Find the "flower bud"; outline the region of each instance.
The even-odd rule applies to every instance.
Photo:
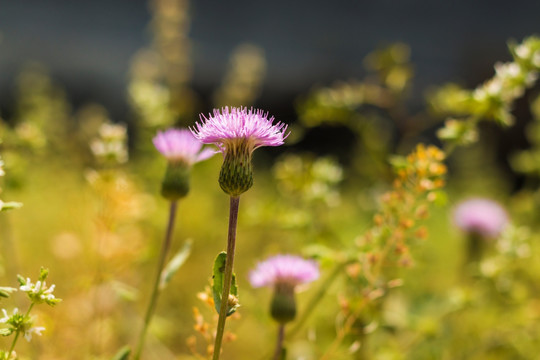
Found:
[[[251,154],[249,150],[246,146],[239,146],[233,148],[226,152],[224,160],[219,177],[219,184],[223,191],[229,195],[236,197],[250,189],[253,184],[253,173],[251,161]]]
[[[296,314],[296,304],[294,291],[294,287],[288,284],[276,284],[270,310],[272,318],[278,322],[284,324],[291,321],[295,318]]]
[[[162,182],[161,191],[161,195],[168,200],[175,201],[186,196],[189,191],[189,182],[190,168],[187,164],[180,162],[169,162],[167,166],[166,172]]]

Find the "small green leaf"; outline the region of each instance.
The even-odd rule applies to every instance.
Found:
[[[47,269],[42,267],[40,270],[39,281],[43,282],[47,277],[49,273],[49,269]]]
[[[16,288],[6,287],[0,287],[0,297],[8,298],[12,292],[17,291],[17,289]]]
[[[138,299],[139,293],[137,289],[122,282],[118,281],[111,281],[110,284],[113,291],[122,299],[128,301],[134,301]]]
[[[4,329],[0,329],[0,335],[3,336],[8,336],[12,334],[14,330],[13,328],[2,328]]]
[[[17,275],[18,283],[19,281],[20,286],[22,286],[26,285],[26,279],[20,275]]]
[[[111,360],[128,360],[130,355],[131,351],[130,347],[126,345],[122,348],[115,354]]]
[[[50,306],[54,306],[63,301],[61,300],[63,299],[56,298],[52,299],[47,299],[43,301]]]
[[[0,211],[16,209],[20,208],[24,204],[17,202],[4,202],[0,201]]]
[[[226,252],[221,252],[216,258],[214,262],[213,271],[213,277],[212,275],[213,282],[212,289],[215,307],[219,315],[221,303],[221,298],[223,287],[223,280],[225,268],[226,258]]]
[[[184,264],[191,252],[192,240],[187,240],[184,245],[175,255],[169,262],[164,269],[161,275],[160,285],[160,289],[164,289],[183,264]]]
[[[408,164],[406,157],[395,155],[390,157],[389,161],[395,171],[407,168]]]
[[[238,294],[238,288],[236,282],[236,276],[233,272],[232,276],[232,280],[231,284],[230,293],[231,294],[235,296],[239,295]]]
[[[212,291],[216,310],[219,315],[221,304],[221,298],[223,290],[224,274],[225,270],[226,258],[226,252],[221,252],[216,258],[213,269],[213,280]],[[236,281],[236,277],[233,272],[230,290],[230,294],[235,296],[237,299],[238,295],[238,289]],[[240,305],[236,302],[235,304],[229,304],[227,311],[227,316],[232,315]]]

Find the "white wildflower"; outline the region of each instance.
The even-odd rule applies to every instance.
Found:
[[[18,314],[18,308],[14,308],[14,309],[11,316],[9,315],[5,309],[2,309],[2,311],[4,315],[4,317],[0,319],[0,323],[7,323],[11,317]]]
[[[51,300],[55,299],[55,298],[54,294],[52,294],[55,288],[55,286],[54,284],[44,291],[43,292],[40,296],[43,300]]]
[[[9,319],[9,317],[6,310],[4,309],[2,309],[2,311],[4,315],[4,317],[0,319],[0,323],[6,323]]]
[[[517,56],[523,59],[525,59],[529,58],[531,54],[531,50],[530,47],[525,44],[521,44],[515,48],[515,52]]]
[[[518,78],[523,75],[522,74],[522,69],[517,63],[511,62],[507,63],[499,63],[495,64],[496,77],[497,76],[499,77],[503,80],[510,80]]]
[[[27,341],[30,342],[32,338],[32,334],[34,333],[39,336],[43,335],[40,333],[45,330],[45,327],[32,327],[25,331],[24,336]]]
[[[33,292],[35,285],[32,283],[30,278],[27,278],[26,280],[26,284],[20,286],[20,290],[26,292]]]
[[[503,89],[503,84],[500,79],[495,77],[495,78],[489,80],[480,87],[473,92],[473,96],[476,101],[481,102],[485,100],[490,97],[499,97]]]
[[[55,286],[54,284],[48,287],[45,281],[38,281],[34,284],[32,283],[30,278],[27,278],[24,285],[21,285],[20,288],[21,291],[27,292],[31,299],[35,299],[40,302],[46,302],[48,303],[57,301],[53,293]]]

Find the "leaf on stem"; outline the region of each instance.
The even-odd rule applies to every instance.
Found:
[[[168,284],[172,278],[177,272],[180,268],[185,262],[189,256],[191,252],[192,240],[187,240],[184,245],[175,255],[169,262],[164,269],[161,275],[160,284],[160,289],[163,290]]]
[[[17,289],[16,288],[8,287],[0,287],[0,297],[8,298],[12,292],[17,291]]]
[[[12,328],[2,328],[4,329],[0,329],[0,336],[7,336],[11,335],[14,331],[14,329]]]
[[[216,258],[213,268],[213,282],[212,289],[215,307],[219,315],[221,304],[221,298],[223,290],[224,274],[225,270],[226,256],[226,252],[221,252]],[[231,285],[230,289],[229,302],[227,312],[227,317],[233,314],[239,306],[238,301],[238,288],[236,282],[236,277],[233,272]],[[232,294],[233,299],[230,298]]]
[[[117,352],[111,360],[128,360],[130,355],[131,351],[130,347],[126,345]]]

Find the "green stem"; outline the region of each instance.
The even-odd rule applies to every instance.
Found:
[[[470,265],[475,263],[479,263],[482,259],[484,248],[484,244],[486,240],[480,235],[475,233],[471,233],[468,237],[467,242],[467,265],[471,266]]]
[[[285,334],[285,325],[284,323],[280,323],[278,327],[278,333],[276,343],[276,347],[274,355],[273,360],[282,360],[283,354],[283,345]]]
[[[6,360],[9,360],[11,357],[12,352],[13,352],[18,339],[20,334],[20,330],[18,329],[16,332],[15,336],[8,352]],[[34,303],[31,303],[31,304],[24,317],[24,318],[28,317],[30,312],[32,309],[34,305]]]
[[[31,303],[31,304],[25,315],[25,317],[28,317],[30,312],[32,309],[35,303]]]
[[[14,338],[7,356],[6,359],[7,360],[9,360],[14,349],[19,336],[20,332],[21,331],[17,330]]]
[[[171,201],[168,223],[166,233],[162,247],[154,283],[150,300],[146,313],[143,327],[140,334],[135,354],[133,359],[136,360],[140,359],[144,345],[145,338],[152,318],[155,310],[160,291],[161,276],[170,247],[173,233],[177,207],[177,201]]]
[[[227,253],[224,276],[220,308],[213,354],[213,360],[218,360],[220,356],[220,353],[227,315],[229,293],[232,280],[234,256],[236,239],[236,235],[238,212],[240,197],[238,196],[230,196],[230,203],[229,226],[228,232]]]

